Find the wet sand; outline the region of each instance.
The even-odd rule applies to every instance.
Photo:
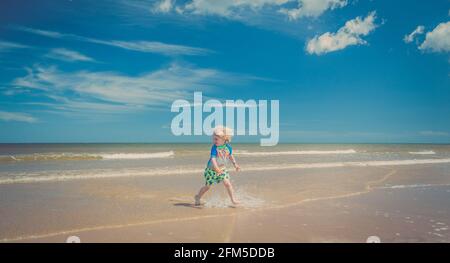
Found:
[[[187,175],[78,180],[58,182],[11,184],[0,185],[0,240],[4,242],[65,242],[68,236],[76,235],[84,242],[365,242],[368,236],[378,236],[382,242],[450,242],[450,236],[450,170],[448,164],[366,167],[348,167],[241,172],[231,174],[239,198],[244,203],[239,207],[231,207],[222,185],[215,186],[205,197],[205,206],[194,208],[192,197],[202,184],[202,176],[197,174]]]

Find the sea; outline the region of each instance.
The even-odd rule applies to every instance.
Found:
[[[102,178],[148,176],[181,176],[185,174],[202,174],[210,155],[211,144],[193,143],[157,144],[145,143],[85,143],[81,144],[73,143],[31,144],[0,144],[0,184],[32,183]],[[247,171],[290,169],[311,169],[325,167],[367,166],[390,166],[439,163],[450,163],[450,144],[281,144],[271,147],[263,147],[258,144],[249,144],[237,143],[232,145],[234,154],[242,169]]]

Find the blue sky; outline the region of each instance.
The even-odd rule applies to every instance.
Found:
[[[177,97],[192,100],[194,91],[202,91],[204,96],[221,99],[278,99],[280,103],[280,142],[359,142],[380,143],[409,142],[450,143],[450,0],[424,1],[303,0],[215,1],[210,0],[116,1],[6,1],[0,2],[0,142],[162,142],[205,141],[205,137],[174,137],[170,131],[170,123],[175,114],[170,112],[170,105]],[[255,141],[259,138],[237,138],[237,141]]]

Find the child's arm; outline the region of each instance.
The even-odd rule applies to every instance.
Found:
[[[236,171],[240,171],[241,168],[240,167],[237,163],[235,157],[234,159],[234,155],[231,154],[229,157],[229,158],[233,164],[236,170]]]
[[[218,166],[217,161],[215,157],[213,157],[212,156],[211,161],[213,165],[213,169],[219,174],[221,174],[223,172],[222,169]]]
[[[210,161],[212,164],[212,166],[213,170],[220,174],[222,173],[222,171],[218,165],[216,158],[217,154],[217,150],[214,144],[211,149],[210,160]]]

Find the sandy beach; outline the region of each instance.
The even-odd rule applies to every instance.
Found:
[[[193,207],[193,196],[203,182],[201,174],[194,173],[174,176],[126,177],[27,183],[0,184],[0,208],[2,219],[0,223],[0,242],[65,242],[69,236],[78,236],[82,242],[365,242],[369,236],[378,236],[382,242],[450,242],[450,168],[450,163],[393,166],[359,167],[343,167],[257,171],[244,171],[232,174],[232,179],[242,206],[232,207],[222,185],[215,186],[206,194],[203,207]]]

